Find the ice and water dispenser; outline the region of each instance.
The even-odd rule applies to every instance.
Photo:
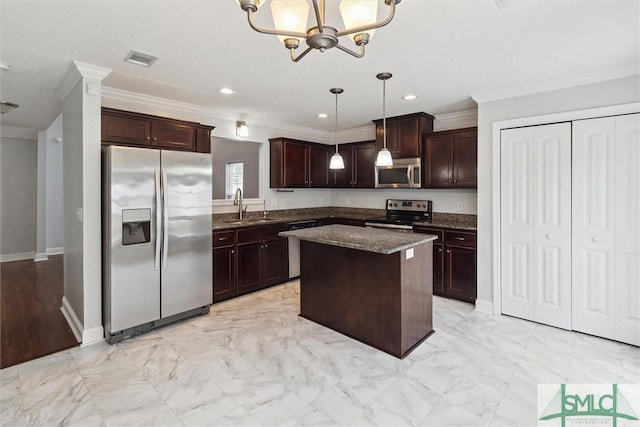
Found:
[[[150,242],[151,209],[124,209],[122,212],[122,246],[146,243]]]

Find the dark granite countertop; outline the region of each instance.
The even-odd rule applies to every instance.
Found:
[[[219,214],[213,214],[213,230],[231,229],[259,225],[278,223],[286,223],[304,220],[314,220],[326,218],[338,218],[364,220],[385,215],[386,211],[382,209],[375,209],[332,207],[323,207],[319,208],[311,208],[268,211],[266,219],[261,212],[247,212],[243,220],[239,222],[237,213]],[[445,213],[434,212],[433,222],[429,224],[419,224],[424,226],[465,230],[477,230],[477,215]]]
[[[295,237],[307,241],[324,244],[383,254],[390,254],[416,246],[437,239],[434,235],[411,233],[402,233],[374,228],[343,225],[336,224],[325,226],[292,231],[286,231],[279,233],[280,236]]]

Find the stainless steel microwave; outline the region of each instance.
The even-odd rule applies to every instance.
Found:
[[[393,166],[375,166],[375,188],[421,188],[421,165],[420,158],[411,158],[409,159],[393,159]]]

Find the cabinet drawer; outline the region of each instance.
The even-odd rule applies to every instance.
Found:
[[[243,228],[237,231],[237,243],[244,243],[267,240],[278,238],[278,233],[286,230],[286,223],[278,224]]]
[[[446,245],[453,245],[469,247],[476,248],[476,234],[471,232],[453,231],[445,231],[444,237]]]
[[[235,231],[222,231],[218,232],[213,232],[213,247],[227,246],[235,244]]]
[[[437,239],[432,243],[443,243],[444,239],[443,234],[444,236],[444,230],[440,229],[423,227],[421,226],[417,226],[413,228],[415,232],[423,234],[429,234],[436,235]]]

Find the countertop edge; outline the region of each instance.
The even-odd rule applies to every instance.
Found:
[[[399,233],[395,231],[391,231],[344,225],[331,225],[327,226],[300,230],[279,232],[279,236],[297,238],[301,240],[317,243],[363,251],[387,255],[402,251],[437,239],[435,235],[412,233]],[[361,236],[364,232],[373,236],[383,236],[387,233],[392,233],[394,238],[402,240],[401,236],[405,236],[405,240],[411,236],[411,241],[404,243],[396,244],[392,246],[378,247],[372,244],[355,243],[353,239],[349,240],[348,235],[344,235],[344,240],[333,239],[317,235],[318,230],[325,229],[336,226],[340,227],[347,231],[351,230],[357,232]],[[309,233],[315,233],[316,235],[309,235]]]

